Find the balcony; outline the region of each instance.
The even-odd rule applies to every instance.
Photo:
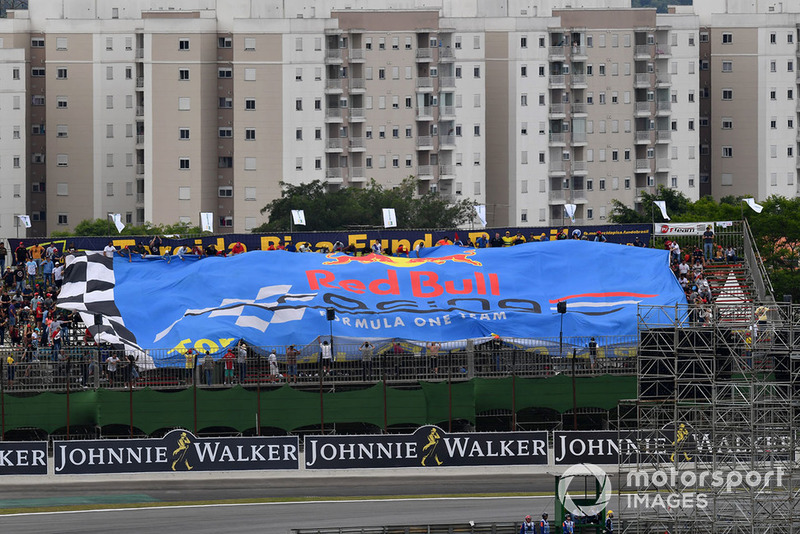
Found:
[[[135,52],[135,58],[138,59],[142,59],[144,56],[144,49],[142,48],[137,48]]]
[[[135,167],[135,171],[137,175],[144,175],[144,164],[142,163],[138,163]]]
[[[325,114],[325,121],[333,123],[339,122],[343,122],[343,117],[342,108],[327,108]]]
[[[670,160],[665,158],[660,158],[656,160],[656,172],[668,172],[670,169]]]
[[[667,101],[659,101],[657,104],[657,109],[658,115],[669,115],[671,111],[671,103]]]
[[[656,47],[655,51],[657,58],[667,58],[671,57],[671,47],[663,44],[659,43]]]
[[[353,167],[350,169],[350,173],[349,182],[362,182],[366,180],[366,170],[363,166],[361,167]]]
[[[430,180],[434,178],[434,166],[428,165],[419,165],[418,168],[418,179],[423,180]]]
[[[421,63],[424,62],[428,62],[432,61],[433,57],[433,49],[429,48],[418,48],[415,55],[416,61]]]
[[[440,179],[450,179],[454,178],[456,173],[454,165],[441,165],[439,171],[440,169]]]
[[[439,110],[440,120],[454,119],[456,114],[454,106],[440,106]]]
[[[551,74],[548,81],[549,88],[566,88],[566,80],[565,75],[561,74]]]
[[[548,173],[551,176],[564,176],[566,173],[566,166],[565,162],[560,160],[558,160],[549,162]]]
[[[451,62],[455,59],[453,50],[449,46],[444,48],[439,48],[439,62]]]
[[[341,49],[328,49],[325,53],[325,59],[326,63],[334,64],[338,63],[342,63],[343,59],[343,54]]]
[[[635,131],[635,144],[649,144],[651,141],[651,131]]]
[[[355,62],[359,63],[365,61],[365,53],[364,49],[359,48],[355,49],[350,49],[349,54],[349,62]]]
[[[366,90],[365,83],[365,78],[351,78],[349,85],[350,91],[353,93],[362,93]]]
[[[669,130],[657,130],[656,137],[657,142],[661,143],[665,142],[669,142],[671,138],[671,131]]]
[[[657,87],[662,88],[671,87],[671,79],[669,75],[665,74],[662,75],[658,76],[657,75],[656,81]]]
[[[566,47],[562,45],[563,46],[553,46],[549,47],[548,52],[548,59],[551,61],[566,61]]]
[[[416,79],[416,87],[419,92],[431,92],[433,89],[433,79],[429,77],[421,77]]]
[[[643,195],[643,194],[647,193],[648,194],[655,194],[655,187],[653,186],[646,186],[644,187],[636,187],[635,190],[635,194],[637,199],[641,199]]]
[[[137,77],[136,82],[136,87],[139,88],[143,88],[144,86],[144,78],[142,77]]]
[[[651,73],[636,73],[634,80],[634,88],[646,88],[650,87],[651,83]]]
[[[549,133],[549,143],[556,145],[566,145],[566,140],[567,134],[562,132],[563,133]]]
[[[571,55],[573,61],[579,61],[587,59],[587,50],[585,46],[581,46],[573,44],[571,48]]]
[[[451,135],[439,135],[439,150],[451,150],[455,149],[456,143],[455,136]]]
[[[433,107],[429,106],[423,106],[425,107],[417,108],[416,112],[416,116],[417,120],[424,121],[432,121],[434,117],[433,116]]]
[[[566,203],[566,201],[569,195],[569,190],[559,189],[561,190],[551,190],[548,195],[548,200],[553,203],[560,204]]]
[[[588,108],[587,104],[583,103],[573,103],[571,106],[571,110],[573,115],[583,114],[587,114],[588,112]]]
[[[326,180],[330,183],[342,183],[343,179],[346,175],[346,168],[342,167],[333,167],[326,169],[325,174]]]
[[[651,115],[653,107],[652,102],[635,102],[635,116],[640,117],[648,117]]]
[[[144,202],[144,193],[136,193],[136,204],[143,204]]]
[[[562,103],[556,104],[551,104],[549,110],[550,116],[564,116],[566,113],[566,105]]]
[[[580,88],[580,86],[587,86],[587,78],[585,74],[572,74],[570,78],[570,83],[573,88]]]
[[[347,86],[348,82],[348,78],[336,78],[332,79],[326,79],[325,84],[325,94],[342,93]]]
[[[341,138],[335,138],[331,139],[326,139],[325,153],[339,153],[343,152],[344,142],[345,140]]]
[[[135,114],[136,112],[136,117],[143,117],[144,115],[144,106],[137,106],[136,109]]]
[[[451,76],[443,76],[439,78],[439,86],[440,90],[449,89],[455,89],[456,85],[455,82],[455,77]]]
[[[635,168],[635,173],[650,173],[652,169],[651,164],[652,160],[648,159],[637,159],[635,162],[636,167]]]
[[[140,134],[136,136],[136,145],[143,145],[144,143],[144,135]]]
[[[363,152],[365,149],[365,145],[366,145],[364,137],[354,137],[349,139],[349,148],[351,152]]]
[[[348,118],[349,122],[354,123],[364,122],[365,118],[365,112],[364,108],[350,108],[349,112],[349,116]]]
[[[433,145],[433,138],[430,136],[420,136],[416,138],[416,146],[418,150],[433,150],[434,146]]]
[[[585,176],[588,172],[588,166],[586,161],[573,161],[571,165],[571,171],[573,175],[580,175]]]
[[[646,60],[651,58],[653,54],[654,46],[655,45],[649,44],[643,45],[636,45],[634,51],[634,60]]]
[[[570,142],[572,145],[587,144],[587,136],[585,132],[575,132],[573,131]]]

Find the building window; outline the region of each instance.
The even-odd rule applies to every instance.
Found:
[[[476,78],[480,78],[480,67],[478,66],[474,66],[473,69],[473,77]]]
[[[244,80],[247,81],[255,81],[256,79],[256,69],[252,68],[248,68],[244,69]],[[302,74],[300,74],[300,78],[302,79]]]
[[[218,129],[218,137],[221,138],[232,138],[232,128],[230,127],[222,127]]]
[[[189,140],[190,138],[190,129],[188,128],[179,128],[179,139],[182,140]]]
[[[219,37],[218,40],[218,48],[231,48],[232,46],[232,38],[228,37]]]
[[[57,217],[57,223],[60,225],[65,225],[69,224],[68,221],[68,214],[63,213],[59,213]]]
[[[44,77],[45,75],[45,68],[32,68],[31,71],[31,76],[34,77]]]
[[[189,111],[190,109],[190,97],[179,97],[179,102],[178,109],[181,111]]]
[[[244,38],[244,50],[247,51],[251,51],[255,50],[255,45],[256,43],[255,38],[246,38],[248,37]]]
[[[57,96],[56,101],[58,110],[59,109],[66,109],[68,106],[68,100],[66,96]]]
[[[733,36],[732,33],[723,33],[722,36],[722,44],[731,44],[733,40]]]
[[[180,39],[179,42],[179,50],[189,50],[189,39]]]
[[[731,158],[733,153],[733,148],[730,146],[723,146],[722,149],[722,157],[725,158]]]
[[[219,100],[218,107],[221,109],[228,109],[232,108],[233,100],[232,98],[228,97],[220,97]]]
[[[232,77],[232,69],[230,68],[219,68],[218,71],[218,78],[227,79],[233,78]]]
[[[45,42],[44,38],[35,38],[31,39],[31,47],[34,48],[44,48],[45,46]]]
[[[57,166],[62,167],[67,167],[68,165],[68,155],[66,154],[57,154]]]
[[[190,169],[190,159],[185,157],[181,157],[183,158],[179,158],[179,169],[183,170],[187,170]]]
[[[256,170],[256,158],[254,157],[245,157],[244,160],[244,170],[247,171],[251,171]]]
[[[245,131],[245,140],[251,141],[256,139],[256,130],[253,128],[246,128]]]
[[[251,98],[252,99],[245,99],[245,110],[255,110],[256,108],[256,100]]]
[[[57,70],[57,79],[67,79],[68,77],[68,69],[65,67],[59,67]]]
[[[179,69],[179,80],[185,81],[190,79],[189,73],[189,69],[188,68],[186,69]]]
[[[722,100],[732,100],[732,95],[733,93],[732,89],[727,88],[722,90]]]

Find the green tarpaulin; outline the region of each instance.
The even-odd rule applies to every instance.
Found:
[[[476,415],[493,410],[519,411],[531,408],[550,409],[562,413],[572,408],[572,384],[570,376],[559,375],[551,378],[527,379],[523,378],[475,379],[465,382],[421,382],[416,389],[385,387],[382,383],[360,390],[323,393],[321,404],[319,391],[302,391],[286,386],[258,391],[237,386],[227,389],[188,389],[176,391],[156,391],[148,389],[129,391],[96,390],[67,393],[4,394],[4,431],[31,427],[51,434],[66,427],[68,410],[70,426],[106,427],[110,425],[131,425],[147,434],[160,430],[179,427],[193,429],[196,416],[198,431],[214,427],[224,427],[243,432],[261,426],[290,431],[319,424],[323,414],[325,424],[364,423],[380,427],[402,424],[418,425],[433,424],[459,419],[475,422]],[[636,376],[604,376],[577,379],[577,407],[612,410],[621,399],[636,398]]]

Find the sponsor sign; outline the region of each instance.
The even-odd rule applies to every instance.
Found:
[[[74,237],[56,239],[44,238],[20,238],[13,243],[22,242],[26,248],[38,243],[45,247],[52,243],[62,252],[72,245],[78,250],[103,250],[110,238],[118,249],[137,244],[145,245],[149,254],[164,254],[181,245],[191,248],[196,245],[205,246],[213,244],[219,252],[228,251],[237,243],[241,243],[246,251],[265,250],[282,245],[309,243],[313,251],[331,252],[337,240],[346,247],[352,245],[359,251],[369,251],[372,241],[380,241],[383,251],[396,251],[401,244],[408,250],[413,250],[417,243],[426,248],[434,246],[443,237],[453,238],[455,230],[429,230],[377,229],[359,231],[319,232],[280,232],[268,234],[243,234],[207,235],[200,237],[182,238],[178,236],[162,236],[162,244],[159,250],[149,251],[149,244],[152,236]],[[610,243],[632,243],[637,236],[644,243],[648,245],[651,233],[651,224],[569,226],[568,233],[578,230],[592,240],[597,231],[601,231]],[[533,236],[540,237],[544,240],[555,240],[559,232],[564,231],[563,225],[542,227],[503,227],[464,231],[459,232],[464,244],[470,239],[474,244],[482,234],[493,237],[496,232],[503,236],[507,230],[513,235],[520,233],[528,240]]]
[[[0,442],[0,475],[47,475],[47,442],[3,442]]]
[[[305,469],[350,469],[367,468],[485,466],[514,465],[546,465],[548,461],[548,447],[547,432],[467,433],[448,434],[436,426],[425,426],[417,429],[412,435],[305,436]]]
[[[76,441],[56,441],[54,445],[54,474],[106,474],[111,473],[224,471],[299,469],[298,452],[299,442],[297,436],[275,437],[208,438],[199,438],[185,430],[173,430],[160,439],[98,440]]]
[[[634,455],[639,455],[639,461],[654,461],[654,454],[668,461],[674,447],[672,438],[664,432],[644,434],[637,432],[594,431],[554,431],[554,465],[592,464],[601,465],[618,464],[623,461],[630,461]]]
[[[663,223],[655,223],[653,232],[655,236],[672,235],[702,235],[708,226],[714,226],[713,222],[672,223],[671,223],[667,222]]]

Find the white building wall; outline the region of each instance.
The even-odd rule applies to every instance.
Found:
[[[698,18],[691,16],[673,16],[667,15],[658,17],[659,24],[663,23],[671,27],[669,34],[670,62],[677,64],[677,75],[670,74],[671,90],[677,94],[677,102],[672,103],[670,121],[671,137],[668,152],[665,156],[669,161],[669,170],[666,186],[677,190],[693,201],[699,199],[699,164],[700,160],[699,121],[699,75],[700,67],[698,58],[699,42]]]
[[[26,167],[28,163],[26,147],[26,133],[29,127],[26,122],[27,97],[25,88],[26,70],[25,49],[0,49],[0,129],[0,235],[11,237],[18,235],[23,238],[26,234],[25,226],[19,225],[16,215],[26,214]]]

